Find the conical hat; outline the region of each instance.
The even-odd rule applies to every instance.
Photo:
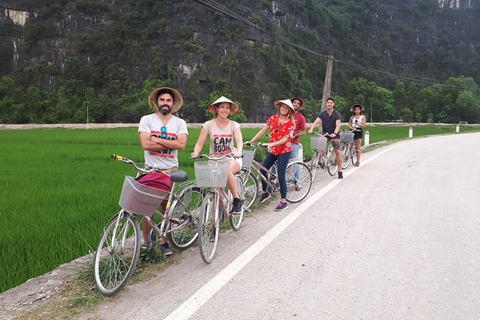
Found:
[[[301,111],[305,109],[305,103],[301,98],[297,97],[294,97],[290,99],[292,103],[292,105],[294,100],[298,100],[300,101],[300,105],[298,109],[298,111]]]
[[[230,103],[231,105],[231,109],[230,113],[232,113],[236,114],[236,113],[238,110],[238,105],[229,99],[223,96],[222,96],[219,98],[208,107],[207,111],[212,113],[215,114],[215,106],[224,102]]]
[[[287,100],[283,100],[275,101],[274,105],[276,106],[274,107],[280,108],[281,104],[284,104],[291,108],[294,112],[295,110],[292,103],[290,99],[285,99]]]
[[[148,102],[150,107],[151,108],[155,111],[157,111],[157,107],[156,109],[158,98],[158,92],[162,90],[168,90],[172,93],[174,98],[174,102],[172,108],[171,113],[177,112],[182,106],[183,104],[183,98],[181,94],[176,90],[168,87],[163,87],[155,89],[151,92],[148,98]]]

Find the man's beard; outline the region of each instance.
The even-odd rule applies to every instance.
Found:
[[[164,116],[168,115],[171,111],[171,108],[167,105],[163,105],[159,107],[160,110],[159,110],[162,115]],[[162,107],[167,107],[168,109],[166,110]]]

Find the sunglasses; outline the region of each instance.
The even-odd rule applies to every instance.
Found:
[[[278,133],[279,125],[278,123],[275,130],[274,129],[275,133]]]
[[[162,136],[160,137],[165,139],[167,134],[166,133],[166,127],[164,126],[162,127],[161,128],[161,133],[162,131],[161,135]]]

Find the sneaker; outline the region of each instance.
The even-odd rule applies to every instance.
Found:
[[[288,204],[285,202],[280,202],[277,206],[275,210],[276,211],[280,211],[284,210],[288,208]]]
[[[147,242],[146,242],[142,244],[140,249],[142,250],[140,251],[149,251],[151,248],[151,243]]]
[[[261,203],[265,202],[269,197],[270,199],[270,195],[267,191],[267,193],[262,193],[261,197],[259,198],[259,202]]]
[[[233,207],[231,211],[230,210],[230,214],[240,214],[242,210],[243,204],[243,202],[238,198],[234,198],[233,203]]]
[[[356,167],[358,167],[360,164],[360,162],[358,161],[353,165]]]
[[[165,243],[160,245],[160,249],[161,253],[165,256],[168,256],[173,254],[172,250],[170,248],[168,243]]]
[[[317,164],[317,168],[325,169],[324,168],[324,163],[322,162],[323,163],[319,163]]]
[[[343,172],[338,172],[338,179],[343,179]]]

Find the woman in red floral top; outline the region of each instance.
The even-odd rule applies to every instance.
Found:
[[[293,119],[295,111],[290,99],[275,101],[275,107],[279,110],[277,114],[270,117],[264,127],[252,138],[251,142],[256,141],[268,131],[270,132],[267,155],[262,165],[269,170],[277,160],[277,172],[280,185],[281,201],[276,207],[276,211],[280,211],[289,208],[286,199],[287,189],[285,175],[287,166],[291,151],[291,139],[292,141],[295,125]],[[271,196],[267,191],[267,184],[262,180],[262,194],[259,200],[261,204]],[[266,178],[266,172],[262,168],[261,173]]]

